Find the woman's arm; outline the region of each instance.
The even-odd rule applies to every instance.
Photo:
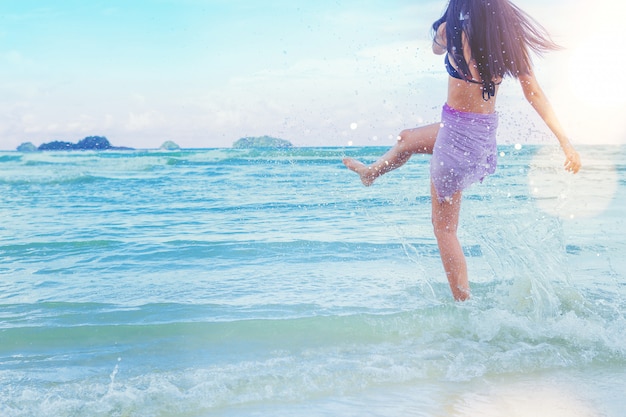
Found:
[[[435,37],[433,41],[432,48],[433,53],[437,55],[441,55],[447,52],[446,29],[446,22],[442,22],[437,29]]]
[[[577,173],[581,166],[580,157],[578,153],[570,142],[561,125],[552,107],[545,94],[539,85],[533,73],[525,75],[520,75],[519,80],[525,96],[528,101],[557,138],[565,154],[566,158],[564,165],[566,170]]]

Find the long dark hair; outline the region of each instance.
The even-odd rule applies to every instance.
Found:
[[[541,54],[547,51],[561,49],[551,39],[546,30],[529,15],[507,0],[450,0],[447,9],[441,18],[433,23],[432,29],[435,33],[442,22],[446,22],[447,51],[453,56],[463,77],[467,80],[472,78],[469,67],[463,56],[462,34],[464,32],[485,89],[496,79],[508,76],[517,77],[531,72],[532,66],[530,51]]]

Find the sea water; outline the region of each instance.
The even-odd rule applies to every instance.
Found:
[[[385,148],[298,148],[283,150],[217,150],[0,153],[0,416],[514,416],[623,417],[626,388],[626,224],[626,157],[623,147],[582,147],[583,169],[576,177],[563,171],[560,151],[550,146],[500,146],[497,173],[465,191],[459,234],[468,262],[473,299],[465,303],[453,302],[441,265],[430,221],[428,156],[415,156],[407,165],[383,177],[367,189],[340,161],[346,155],[372,162]]]

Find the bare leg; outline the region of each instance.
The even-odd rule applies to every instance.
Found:
[[[441,258],[453,296],[456,301],[466,301],[470,296],[470,292],[466,261],[463,251],[457,236],[457,232],[462,195],[460,191],[454,194],[451,199],[441,202],[438,199],[434,187],[431,182],[432,210],[432,220]]]
[[[410,158],[414,154],[420,153],[425,154],[432,154],[435,141],[440,127],[440,123],[437,123],[412,129],[403,130],[398,137],[397,143],[372,165],[368,166],[352,158],[343,158],[344,165],[359,175],[363,184],[369,186],[380,176],[405,164]]]

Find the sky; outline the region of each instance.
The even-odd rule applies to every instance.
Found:
[[[437,122],[445,98],[446,76],[442,58],[431,53],[430,26],[445,10],[446,0],[265,0],[0,0],[0,150],[13,150],[24,141],[37,145],[54,140],[75,142],[89,135],[106,136],[113,145],[155,149],[169,139],[186,148],[230,147],[240,137],[270,135],[291,141],[296,146],[342,146],[391,145],[401,129]],[[619,45],[626,45],[626,31],[622,27],[623,11],[614,12],[616,0],[519,0],[514,2],[542,23],[565,49],[535,60],[537,75],[574,144],[626,144],[626,78],[617,75],[626,67],[626,54],[619,53]],[[554,140],[521,94],[521,90],[514,80],[505,80],[497,105],[501,118],[500,143],[530,143]]]

